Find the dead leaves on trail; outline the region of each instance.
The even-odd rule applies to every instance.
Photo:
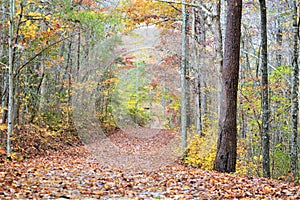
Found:
[[[138,154],[144,154],[150,152],[157,152],[166,147],[169,143],[173,142],[174,138],[177,135],[170,130],[159,129],[141,128],[139,129],[135,128],[133,129],[120,130],[113,134],[109,137],[110,141],[120,148],[126,152]]]
[[[173,132],[169,130],[165,130],[144,128],[133,128],[131,129],[119,130],[107,137],[96,140],[92,143],[86,144],[86,148],[91,152],[94,157],[101,161],[105,166],[125,170],[134,170],[153,171],[154,169],[158,169],[167,165],[171,165],[179,159],[180,155],[180,141],[177,132]]]
[[[36,158],[21,162],[10,162],[0,163],[0,199],[55,199],[59,198],[70,199],[86,199],[84,198],[103,199],[121,198],[132,199],[300,199],[300,187],[292,183],[287,183],[269,179],[245,177],[224,174],[185,167],[178,165],[157,170],[145,172],[137,171],[124,171],[113,169],[103,167],[103,163],[92,158],[90,154],[86,152],[85,147],[72,147],[67,150],[54,152]]]

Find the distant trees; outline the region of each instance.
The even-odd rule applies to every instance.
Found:
[[[56,131],[61,128],[72,127],[71,110],[71,96],[72,84],[78,74],[78,70],[81,68],[80,63],[88,56],[89,51],[96,41],[103,40],[117,28],[117,18],[112,15],[104,14],[101,9],[104,9],[91,1],[86,2],[81,2],[81,7],[68,1],[55,1],[51,2],[45,1],[17,1],[11,0],[6,2],[0,2],[1,10],[0,15],[3,22],[0,29],[1,55],[0,59],[1,71],[1,107],[2,121],[0,137],[3,143],[3,137],[6,136],[6,144],[8,156],[12,150],[11,139],[18,135],[18,130],[22,129],[27,123],[36,123],[40,125]],[[98,10],[93,13],[92,9]],[[105,29],[106,26],[111,28]]]

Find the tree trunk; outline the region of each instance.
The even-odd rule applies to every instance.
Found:
[[[195,79],[196,95],[195,99],[196,113],[196,131],[199,135],[203,136],[202,127],[202,122],[201,103],[201,85],[199,71],[198,69],[196,76],[195,74]]]
[[[186,90],[186,51],[187,39],[186,35],[187,29],[187,15],[186,11],[185,0],[182,0],[182,49],[181,68],[181,73],[180,77],[181,85],[181,96],[182,100],[181,111],[181,118],[182,144],[182,148],[185,152],[185,150],[187,146],[187,110],[186,103],[187,105]]]
[[[136,63],[136,70],[135,85],[135,95],[136,93],[135,102],[135,108],[134,117],[134,121],[136,124],[137,126],[138,124],[138,119],[137,115],[139,99],[139,63]]]
[[[277,25],[276,30],[276,42],[278,46],[277,50],[276,51],[276,64],[277,66],[281,66],[282,64],[282,45],[283,41],[282,24],[282,18],[280,17],[278,17],[276,21]],[[280,6],[281,2],[282,1],[278,0],[276,2],[278,8],[277,9],[278,13],[282,12],[281,11],[280,9],[281,5]]]
[[[219,130],[218,137],[217,152],[214,169],[220,172],[234,172],[236,169],[237,145],[237,98],[238,82],[239,70],[240,48],[241,26],[242,0],[227,0],[226,34],[225,39],[224,60],[222,74],[222,80],[221,107],[219,121]]]
[[[9,36],[8,40],[9,44],[9,72],[8,76],[9,82],[8,89],[9,87],[8,97],[9,95],[8,104],[8,124],[7,143],[7,155],[10,156],[11,152],[11,143],[10,138],[13,132],[13,117],[14,119],[13,113],[14,115],[13,108],[13,100],[14,96],[13,91],[13,51],[14,48],[13,45],[14,29],[13,24],[14,26],[14,18],[13,20],[14,14],[14,7],[15,3],[14,0],[10,0],[10,10],[9,14],[10,18],[9,31]]]
[[[221,7],[224,1],[220,0],[218,0],[215,10],[217,10],[215,12],[214,25],[215,33],[214,31],[215,43],[216,47],[215,48],[216,66],[217,70],[218,82],[218,94],[217,92],[218,98],[218,117],[220,117],[221,113],[221,105],[222,87],[222,83],[221,77],[223,65],[223,44],[222,27],[222,22],[224,23],[225,20],[224,19],[221,12]]]
[[[269,103],[269,94],[268,73],[268,60],[267,39],[267,23],[266,8],[266,4],[265,0],[260,0],[261,24],[261,59],[262,81],[262,120],[262,146],[263,168],[263,176],[266,177],[270,177],[270,157],[269,153],[270,149],[269,128],[269,118],[270,114]]]
[[[1,76],[1,104],[3,112],[2,113],[2,124],[6,124],[7,122],[7,109],[3,109],[8,106],[8,74],[7,69],[2,69]],[[5,30],[1,31],[1,44],[0,55],[8,55],[8,52],[7,45],[4,39],[9,37],[7,31],[3,31]],[[8,13],[8,8],[7,4],[9,3],[3,3],[1,7],[3,13],[2,14],[1,20],[4,22],[8,20],[7,17],[6,13]],[[1,57],[0,58],[1,65],[4,65],[2,64],[7,63],[7,58]]]
[[[196,118],[195,123],[196,129],[196,133],[202,136],[204,136],[203,132],[202,113],[202,102],[201,89],[202,85],[201,83],[202,79],[201,74],[201,70],[202,68],[200,64],[204,59],[205,51],[205,45],[206,35],[205,25],[206,21],[205,18],[205,14],[201,13],[201,10],[197,8],[193,8],[192,19],[192,39],[191,48],[192,48],[194,52],[192,55],[192,59],[193,67],[195,71],[193,77],[194,75],[195,80],[194,84],[195,92],[195,102]],[[204,43],[203,44],[200,49],[200,43]],[[192,2],[195,3],[195,0]],[[199,56],[201,55],[202,57]]]
[[[291,148],[291,170],[295,179],[298,177],[298,148],[297,150],[298,144],[298,133],[299,105],[298,101],[299,93],[299,78],[298,51],[299,51],[298,44],[299,29],[298,24],[298,14],[297,1],[295,0],[292,2],[294,3],[293,22],[294,45],[293,58],[292,67],[293,65],[293,69],[292,90],[292,107],[291,111],[292,115],[292,127]]]

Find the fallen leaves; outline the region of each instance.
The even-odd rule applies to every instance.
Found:
[[[231,175],[185,167],[179,164],[152,171],[124,171],[117,169],[105,168],[101,162],[96,160],[86,151],[84,147],[73,147],[68,150],[53,152],[46,156],[42,156],[21,162],[6,162],[0,164],[0,199],[30,199],[34,198],[39,199],[79,199],[90,198],[95,199],[104,198],[126,198],[149,199],[223,199],[300,199],[300,187],[293,183],[288,183],[270,179],[240,176]]]
[[[115,150],[123,150],[123,154],[118,151],[111,153],[114,149],[109,146],[104,146],[103,152],[112,157],[111,161],[115,162],[114,168],[107,164],[109,160],[92,155],[91,146],[82,146],[72,147],[58,143],[55,148],[42,151],[38,146],[33,150],[28,148],[36,145],[33,140],[24,140],[20,145],[24,151],[29,152],[27,158],[9,161],[4,159],[0,164],[0,199],[110,199],[118,199],[122,198],[131,199],[265,199],[300,199],[300,187],[294,183],[290,183],[269,179],[224,174],[187,167],[179,164],[174,159],[168,167],[152,167],[147,171],[142,171],[136,166],[140,164],[134,161],[139,159],[131,159],[122,155],[143,156],[147,161],[147,155],[157,158],[160,163],[169,158],[167,153],[162,152],[163,148],[175,137],[170,131],[143,129],[141,130],[133,130],[119,131],[109,136],[110,144],[116,146]],[[33,139],[42,138],[50,139],[41,133]],[[45,146],[46,142],[38,142],[39,146]],[[96,145],[94,151],[99,151],[99,145]],[[125,168],[120,168],[123,161]],[[26,142],[32,145],[26,147]],[[151,165],[157,162],[149,162]],[[90,149],[89,153],[86,148]]]

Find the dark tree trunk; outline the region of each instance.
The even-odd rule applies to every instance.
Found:
[[[292,111],[291,109],[292,115],[292,127],[291,148],[291,170],[295,179],[296,180],[298,176],[298,136],[299,108],[299,102],[298,104],[299,96],[299,72],[298,57],[299,55],[298,50],[299,52],[298,43],[299,29],[298,18],[298,14],[297,1],[295,0],[293,1],[294,5],[293,22],[294,44],[293,61],[292,63],[293,67],[293,71],[292,92]]]
[[[222,86],[221,101],[221,108],[219,120],[219,130],[217,152],[214,169],[221,172],[234,172],[236,169],[237,145],[237,98],[238,82],[239,70],[240,48],[241,26],[242,0],[227,0],[227,15],[224,58],[222,73],[222,78],[221,82]]]
[[[262,133],[262,146],[263,168],[263,176],[266,177],[270,177],[270,157],[269,153],[270,151],[269,120],[270,113],[269,104],[269,94],[268,73],[268,60],[267,39],[267,23],[266,8],[266,4],[265,0],[260,0],[261,24],[261,48],[262,46],[261,54],[261,58],[262,80]]]

